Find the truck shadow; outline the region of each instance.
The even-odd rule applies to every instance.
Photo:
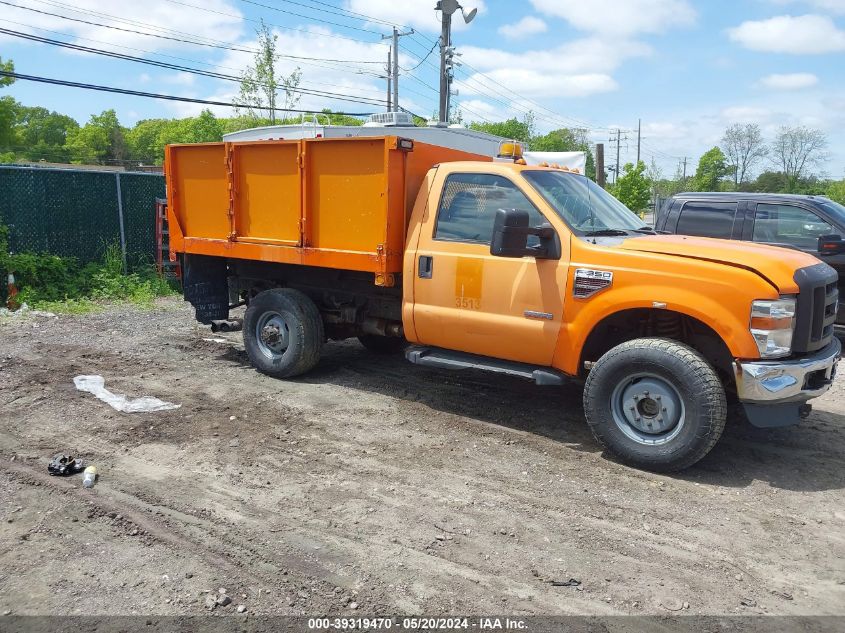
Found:
[[[319,366],[306,375],[294,380],[308,384],[331,384],[419,403],[436,411],[543,437],[565,445],[569,449],[595,454],[602,451],[583,418],[582,388],[574,383],[561,388],[541,387],[517,378],[477,371],[435,371],[412,365],[401,356],[380,356],[367,351],[356,342],[326,344]],[[729,419],[723,437],[709,455],[688,470],[670,475],[678,479],[736,488],[746,487],[756,480],[784,490],[809,491],[845,489],[845,469],[841,469],[841,456],[845,450],[845,416],[817,409],[800,426],[773,430],[756,429],[741,419]],[[245,352],[231,348],[219,358],[250,368]]]

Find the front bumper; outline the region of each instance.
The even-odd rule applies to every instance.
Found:
[[[786,403],[802,403],[821,395],[828,390],[835,375],[837,363],[841,355],[841,343],[835,336],[830,344],[821,350],[810,355],[797,359],[765,361],[749,361],[735,360],[734,365],[738,397],[741,402],[768,405]]]

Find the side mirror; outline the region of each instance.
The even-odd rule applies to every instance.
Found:
[[[561,249],[559,237],[552,227],[547,226],[539,227],[529,227],[529,215],[527,211],[516,209],[498,209],[495,219],[490,249],[490,253],[495,256],[517,258],[532,256],[538,259],[559,259],[561,255]],[[540,243],[538,247],[528,247],[528,236],[538,236]]]
[[[823,256],[836,255],[845,252],[845,243],[841,235],[836,234],[832,235],[826,235],[818,237],[818,253]]]
[[[500,209],[496,212],[490,250],[493,256],[520,258],[526,254],[529,231],[529,216],[527,211],[514,209]]]

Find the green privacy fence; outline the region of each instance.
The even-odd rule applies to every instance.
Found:
[[[119,244],[129,269],[139,264],[154,262],[156,253],[155,230],[155,199],[165,197],[164,176],[157,174],[12,166],[0,166],[0,223],[9,228],[9,248],[12,253],[45,253],[76,258],[83,263],[100,260],[107,245]]]

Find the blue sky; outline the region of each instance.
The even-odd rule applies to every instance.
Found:
[[[622,162],[636,158],[636,120],[643,119],[642,157],[654,161],[670,176],[684,156],[694,166],[702,152],[718,143],[727,124],[756,122],[770,138],[780,126],[802,124],[823,130],[829,136],[829,158],[816,170],[840,179],[845,173],[845,0],[465,0],[467,9],[479,8],[477,18],[467,26],[456,13],[453,39],[464,63],[457,73],[458,104],[467,120],[499,120],[533,111],[540,132],[563,126],[588,127],[594,141],[607,141],[614,127],[630,130],[622,148]],[[252,61],[250,53],[226,48],[251,49],[255,44],[255,23],[262,18],[279,34],[280,72],[302,69],[302,87],[368,101],[384,98],[383,64],[388,50],[380,35],[390,33],[389,22],[415,28],[416,34],[401,39],[400,104],[427,116],[437,108],[437,53],[426,56],[440,33],[434,0],[117,0],[6,0],[37,11],[0,5],[0,27],[83,45],[235,75]],[[236,83],[67,50],[0,34],[0,57],[13,59],[20,73],[229,102],[237,95]],[[144,118],[192,115],[204,107],[18,81],[2,91],[29,105],[43,105],[85,121],[91,114],[113,107],[126,126]],[[297,107],[366,112],[376,109],[373,105],[305,94]],[[212,107],[216,114],[229,115],[228,107]]]

